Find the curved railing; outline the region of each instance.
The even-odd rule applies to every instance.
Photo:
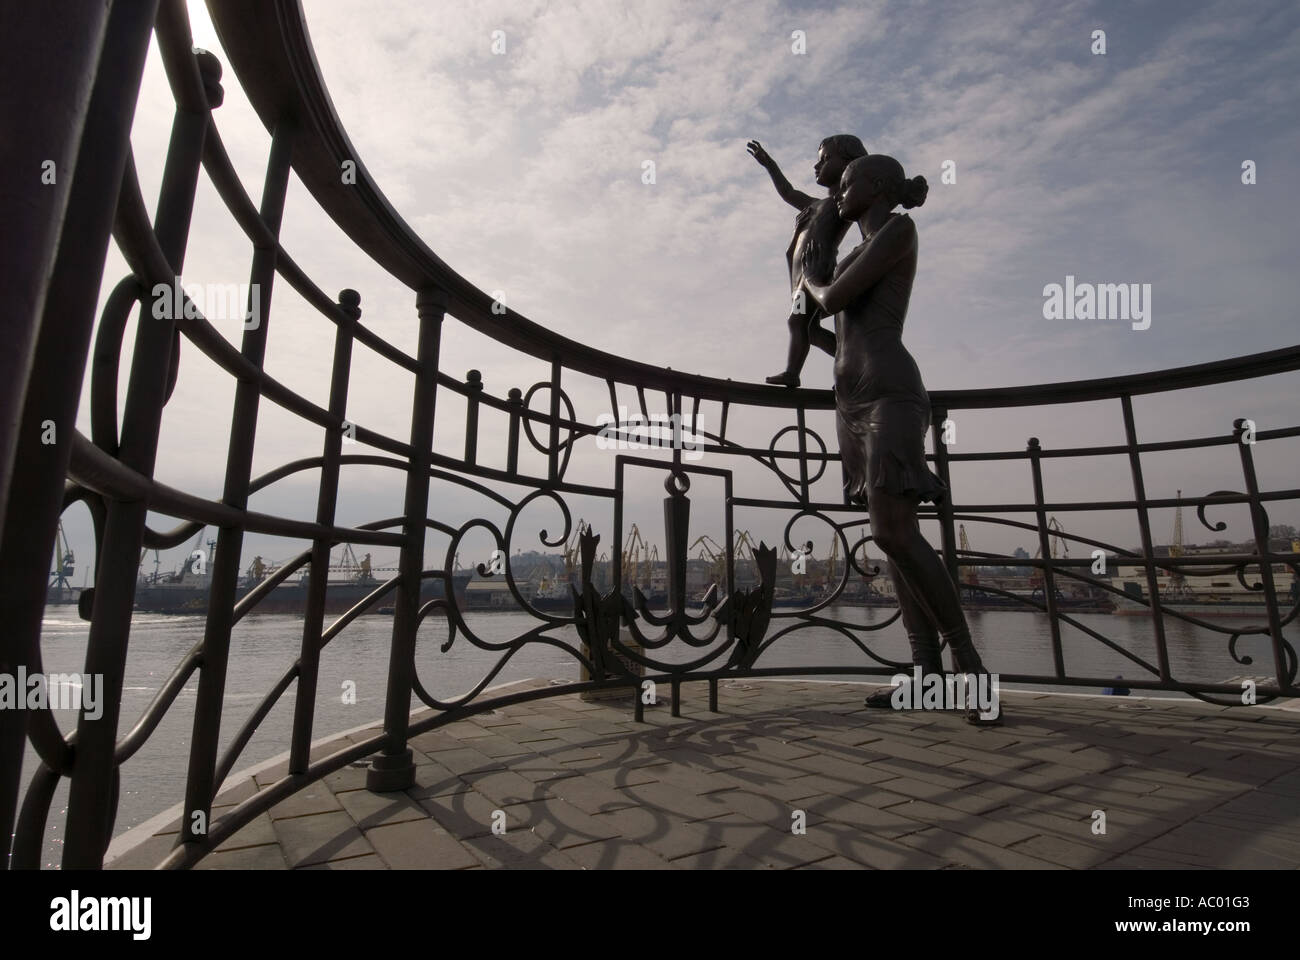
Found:
[[[707,681],[714,707],[719,678],[776,674],[890,676],[908,665],[883,653],[877,640],[898,614],[864,620],[844,614],[850,585],[872,575],[862,511],[843,502],[835,451],[823,439],[834,405],[830,391],[768,387],[665,370],[566,339],[493,301],[427,248],[385,199],[342,129],[319,73],[298,0],[209,0],[212,18],[243,89],[273,138],[263,195],[256,206],[237,177],[212,117],[222,98],[217,58],[194,53],[183,2],[164,0],[155,29],[177,109],[157,214],[151,222],[128,154],[112,230],[131,271],[107,297],[91,358],[91,437],[74,436],[61,508],[84,502],[95,524],[97,581],[81,604],[90,624],[87,671],[103,673],[107,698],[120,702],[139,551],[178,546],[207,524],[220,529],[204,638],[183,658],[139,719],[121,736],[116,708],[65,735],[47,710],[30,716],[26,736],[41,760],[18,817],[11,865],[36,866],[55,786],[71,778],[64,866],[99,866],[111,834],[121,767],[148,741],[188,680],[199,676],[180,841],[165,865],[189,866],[277,801],[350,762],[377,753],[368,778],[372,790],[400,789],[411,783],[410,737],[479,710],[568,692],[628,688],[627,703],[640,719],[644,680],[671,684],[676,712],[683,681]],[[1182,692],[1229,705],[1241,703],[1241,683],[1180,677],[1171,664],[1166,625],[1179,620],[1225,640],[1233,663],[1251,664],[1242,638],[1258,638],[1273,661],[1257,700],[1297,695],[1295,651],[1283,633],[1300,608],[1274,573],[1297,570],[1297,554],[1270,549],[1268,507],[1300,498],[1300,489],[1260,489],[1254,446],[1300,437],[1300,426],[1258,431],[1245,420],[1181,440],[1138,441],[1133,397],[1250,380],[1300,370],[1299,347],[1139,376],[1011,388],[932,392],[933,463],[954,496],[922,517],[938,523],[944,559],[955,581],[983,567],[1014,565],[1038,570],[1040,597],[1026,600],[998,587],[971,585],[970,596],[1007,596],[1043,611],[1054,671],[1003,670],[1002,681],[1096,688],[1112,678],[1071,674],[1065,667],[1066,631],[1074,631],[1133,665],[1126,687]],[[300,268],[278,239],[290,169],[351,241],[415,294],[420,340],[413,356],[362,323],[361,295],[347,289],[332,299]],[[567,604],[542,610],[521,587],[509,562],[500,571],[515,606],[536,623],[507,642],[482,637],[467,617],[452,571],[466,537],[487,537],[506,558],[520,544],[523,512],[544,503],[561,519],[537,537],[548,548],[577,543],[583,558]],[[261,323],[234,348],[190,302],[157,316],[153,291],[178,284],[201,167],[254,248],[251,282]],[[171,395],[181,350],[198,350],[237,382],[222,499],[205,499],[154,480],[161,413]],[[321,759],[310,756],[321,651],[361,615],[390,600],[395,608],[383,733]],[[222,752],[218,748],[231,628],[300,569],[310,571],[301,648]],[[1100,402],[1116,403],[1123,444],[1046,447],[1032,437],[1024,449],[957,452],[943,438],[957,411]],[[263,367],[273,286],[282,280],[319,313],[335,336],[329,402],[318,406],[268,374]],[[288,774],[209,825],[213,799],[262,723],[291,687],[296,693]],[[639,471],[664,479],[665,598],[624,594],[629,490]],[[397,438],[347,418],[353,348],[359,344],[415,378],[409,437]],[[1205,510],[1247,504],[1253,550],[1212,556],[1161,556],[1154,548],[1151,511],[1188,506],[1213,530]],[[478,370],[459,380],[439,366],[448,318],[551,367],[549,379],[494,395]],[[1226,446],[1239,452],[1242,490],[1173,498],[1147,497],[1142,455]],[[1220,626],[1170,606],[1158,585],[1159,572],[1228,571],[1263,598],[1260,623]],[[401,571],[331,623],[325,620],[329,551],[340,543],[397,547]],[[797,558],[793,530],[821,522],[845,565],[800,607],[775,608],[778,550]],[[252,477],[253,443],[263,400],[326,432],[321,453]],[[335,522],[340,474],[358,466],[398,471],[407,481],[401,512],[348,528]],[[1068,583],[1150,612],[1155,656],[1142,656],[1071,612],[1059,587]],[[1043,463],[1126,460],[1132,492],[1112,500],[1060,501],[1045,496]],[[515,656],[540,643],[565,652],[583,673],[575,683],[494,696],[484,693]],[[967,503],[952,475],[957,462],[1027,470],[1034,492],[1027,502]],[[296,538],[312,544],[238,601],[240,550],[246,532]],[[709,510],[724,533],[715,593],[704,599],[687,590],[691,507]],[[319,473],[317,519],[307,522],[248,510],[249,496],[306,471]],[[1136,550],[1049,528],[1050,514],[1118,511],[1135,516],[1142,546]],[[490,664],[470,691],[449,700],[433,696],[424,680],[457,642],[474,646]],[[958,548],[959,524],[987,523],[1033,533],[1041,555],[1027,560]],[[843,638],[857,661],[768,666],[770,649],[809,630]],[[458,486],[505,520],[479,516],[458,526],[428,515],[432,482]],[[1051,545],[1064,539],[1141,570],[1142,594],[1136,598],[1095,572],[1097,559],[1056,558]],[[782,544],[739,555],[736,511],[783,518]],[[606,449],[643,437],[637,415],[672,422],[664,448],[643,456]],[[131,310],[154,318],[138,325],[121,424],[117,417],[118,367]],[[464,439],[447,443],[434,433],[435,405],[452,397],[465,404]],[[592,497],[612,514],[607,529],[577,529],[569,500]],[[446,630],[437,654],[417,667],[417,633],[431,617]],[[609,589],[597,588],[599,536],[611,545]],[[430,534],[446,542],[435,567],[424,563]],[[147,511],[178,519],[171,531],[150,529]],[[440,596],[422,601],[422,584],[440,582]],[[39,672],[40,646],[33,641],[26,663]],[[480,425],[484,415],[500,418],[504,432]],[[338,176],[345,161],[356,165],[353,181]],[[429,710],[413,720],[412,695]],[[723,491],[712,504],[699,485]],[[353,442],[374,452],[343,453]]]

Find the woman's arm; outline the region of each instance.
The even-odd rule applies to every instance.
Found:
[[[891,268],[914,247],[916,240],[915,225],[909,217],[899,216],[885,224],[861,252],[846,258],[847,265],[837,277],[827,283],[819,283],[805,276],[803,285],[828,314],[835,314],[869,290]],[[805,265],[815,253],[805,248]]]

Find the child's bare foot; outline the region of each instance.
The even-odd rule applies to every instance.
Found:
[[[767,377],[766,383],[776,385],[783,385],[788,387],[795,388],[801,384],[798,376],[787,371],[779,374]]]

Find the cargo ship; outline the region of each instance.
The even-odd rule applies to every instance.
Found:
[[[211,586],[215,541],[209,540],[207,550],[195,549],[177,572],[161,573],[156,569],[151,575],[142,575],[137,583],[133,608],[139,612],[194,616],[207,614]],[[331,564],[325,597],[325,613],[331,615],[344,613],[373,592],[384,582],[374,576],[370,553],[359,560],[349,545],[344,545],[342,560],[338,565]],[[276,586],[256,604],[252,614],[304,615],[311,580],[305,571]],[[275,568],[257,556],[237,585],[236,601],[241,599],[274,573]],[[445,597],[445,580],[438,578],[423,580],[421,592],[421,603]],[[463,605],[466,585],[472,575],[470,571],[455,571],[452,576],[454,596]],[[366,611],[370,615],[392,614],[394,590]]]

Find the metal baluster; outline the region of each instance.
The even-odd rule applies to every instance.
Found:
[[[1241,418],[1234,421],[1234,435],[1240,455],[1244,480],[1248,494],[1256,549],[1262,559],[1269,553],[1269,534],[1267,518],[1259,498],[1258,481],[1253,460],[1252,445],[1243,441],[1246,420]],[[1266,611],[1273,650],[1279,690],[1287,688],[1287,663],[1284,650],[1281,621],[1272,561],[1261,559],[1261,581],[1266,602]]]
[[[416,299],[420,323],[418,354],[419,365],[413,397],[410,443],[411,457],[407,472],[403,533],[406,541],[401,549],[385,709],[385,733],[389,739],[380,756],[373,760],[367,775],[367,789],[380,793],[407,789],[414,784],[413,752],[407,745],[424,555],[441,331],[447,303],[446,293],[433,287],[421,290]]]
[[[74,11],[53,5],[33,7],[7,26],[5,79],[19,78],[6,95],[28,103],[48,137],[28,145],[55,159],[76,158],[74,166],[55,168],[56,185],[39,186],[39,165],[20,180],[16,165],[8,183],[32,217],[45,217],[39,237],[23,233],[24,216],[6,223],[6,230],[17,230],[22,244],[6,246],[6,277],[28,273],[38,294],[25,302],[6,284],[6,334],[2,420],[6,461],[0,565],[6,581],[0,593],[0,671],[12,676],[35,661],[48,583],[48,561],[53,551],[98,293],[119,189],[129,153],[133,110],[122,106],[136,103],[157,5],[156,0]],[[6,859],[15,819],[26,733],[26,710],[1,710],[0,725],[0,864]],[[57,66],[49,64],[45,41],[51,24],[74,19],[62,41]],[[94,850],[108,841],[103,832],[88,828],[77,842],[86,848],[81,864],[99,866]],[[83,780],[78,808],[90,813],[100,809],[102,798],[84,792],[99,785]],[[111,764],[115,725],[101,719],[108,732],[98,743],[105,769]],[[50,190],[47,207],[29,205],[34,190]],[[56,424],[55,444],[43,444],[47,420]],[[13,164],[21,164],[25,146],[14,143]],[[20,456],[24,463],[9,476],[7,467]]]
[[[1058,679],[1064,679],[1065,673],[1061,641],[1059,616],[1056,604],[1054,572],[1051,566],[1051,555],[1047,517],[1044,505],[1044,489],[1041,470],[1041,448],[1038,438],[1032,436],[1027,443],[1032,475],[1040,549],[1043,564],[1043,583],[1054,657],[1055,671]]]
[[[800,502],[806,506],[809,502],[809,488],[807,456],[806,418],[804,406],[800,405],[796,408],[800,478]]]
[[[515,475],[518,471],[518,458],[520,435],[520,421],[522,405],[522,391],[518,388],[510,388],[507,401],[510,409],[509,420],[507,459],[507,473]]]
[[[328,585],[331,543],[328,539],[316,538],[313,542],[294,711],[294,722],[288,770],[290,774],[303,774],[308,767],[316,698],[321,639]],[[329,405],[329,413],[343,421],[346,413],[354,331],[361,314],[359,294],[353,290],[343,290],[338,299],[342,319],[336,327]],[[324,438],[316,520],[323,526],[333,526],[335,522],[343,433],[327,427]]]
[[[480,401],[479,396],[483,389],[482,376],[481,372],[472,368],[466,375],[466,383],[467,391],[465,445],[464,459],[466,464],[471,466],[476,463],[477,439]]]
[[[180,841],[189,843],[201,840],[207,829],[212,801],[219,788],[215,776],[226,675],[243,540],[242,527],[224,527],[219,530],[215,557],[212,563],[208,611],[203,644],[203,660],[196,699],[190,759]],[[236,386],[222,500],[228,505],[241,510],[247,508],[261,387],[257,381],[241,380]],[[241,354],[260,370],[264,363],[272,292],[278,252],[275,246],[259,245],[254,248],[250,284],[249,310],[257,309],[257,326],[244,329]],[[279,236],[289,178],[294,136],[292,127],[282,123],[274,131],[259,214],[274,238]]]
[[[1131,395],[1123,394],[1121,399],[1127,445],[1131,468],[1150,604],[1157,646],[1158,664],[1162,682],[1170,683],[1170,674],[1167,644],[1155,564],[1145,488],[1137,442]]]
[[[558,480],[559,466],[559,433],[558,422],[560,411],[560,386],[562,365],[557,357],[552,362],[550,395],[548,459],[548,480],[553,483]]]

